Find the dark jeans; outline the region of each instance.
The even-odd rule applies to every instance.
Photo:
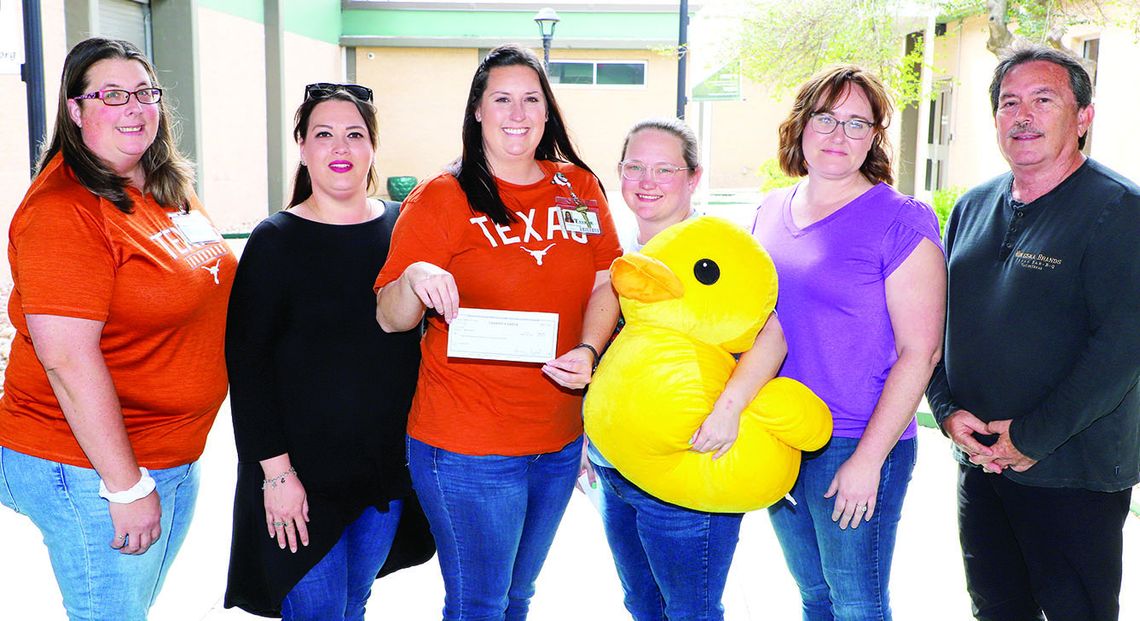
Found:
[[[975,467],[959,466],[958,506],[960,535],[968,589],[978,621],[1040,621],[1046,614],[1051,621],[1111,621],[1119,618],[1119,594],[1122,580],[1123,526],[1129,510],[1131,489],[1110,493],[1071,488],[1046,488],[1021,485],[999,475],[988,474]]]

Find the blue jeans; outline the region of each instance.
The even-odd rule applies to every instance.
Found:
[[[783,500],[769,508],[770,518],[789,568],[799,587],[802,599],[804,621],[843,621],[892,620],[888,590],[892,558],[903,502],[916,459],[917,439],[901,440],[890,452],[882,467],[874,514],[870,522],[862,523],[858,528],[842,530],[831,519],[835,499],[823,498],[838,468],[854,453],[859,439],[833,438],[820,453],[805,454],[798,478],[791,492],[798,506]]]
[[[616,469],[595,466],[603,491],[602,516],[606,534],[623,588],[625,605],[636,621],[720,621],[725,617],[721,599],[738,539],[743,515],[705,513],[666,503],[646,493],[624,478]]]
[[[330,551],[291,589],[282,602],[282,614],[284,621],[363,621],[365,608],[373,584],[390,551],[402,513],[403,504],[402,500],[392,500],[387,512],[381,512],[374,507],[368,507],[355,521],[348,525],[340,538]]]
[[[124,555],[109,547],[115,535],[107,501],[98,496],[99,477],[94,469],[61,464],[0,447],[0,503],[29,517],[42,533],[68,616],[73,621],[144,621],[160,590],[167,572],[184,540],[192,517],[199,484],[198,463],[151,471],[161,503],[161,536],[143,555]]]
[[[519,621],[526,619],[537,579],[571,495],[579,469],[582,446],[581,437],[557,452],[524,456],[464,455],[445,450],[408,438],[409,467],[413,483],[435,539],[446,593],[443,614],[444,621]]]

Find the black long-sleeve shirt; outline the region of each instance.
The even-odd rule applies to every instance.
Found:
[[[376,322],[372,284],[385,259],[397,210],[392,203],[381,218],[355,225],[327,225],[286,213],[275,214],[256,226],[242,254],[230,301],[226,335],[226,358],[231,388],[231,409],[239,462],[229,580],[225,602],[258,614],[278,615],[281,598],[336,543],[345,527],[370,505],[386,509],[389,499],[405,499],[404,517],[384,572],[428,559],[433,549],[427,527],[413,497],[405,457],[406,420],[417,379],[419,355],[419,330],[386,335]],[[280,548],[266,534],[260,461],[287,452],[308,497],[310,545],[293,554]]]
[[[961,408],[986,421],[1013,419],[1009,435],[1016,448],[1039,463],[1023,473],[1004,471],[1012,480],[1028,485],[1119,491],[1140,482],[1140,252],[1140,187],[1090,159],[1049,193],[1026,205],[1012,200],[1012,174],[1005,174],[966,193],[953,210],[945,232],[949,271],[947,327],[943,362],[937,369],[926,394],[939,423]],[[959,462],[969,463],[957,448]]]

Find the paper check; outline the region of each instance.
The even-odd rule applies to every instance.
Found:
[[[556,313],[460,308],[457,317],[449,324],[447,356],[452,357],[539,363],[543,363],[556,357],[558,318]]]

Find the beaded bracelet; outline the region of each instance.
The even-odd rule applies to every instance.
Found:
[[[292,466],[288,470],[278,475],[263,480],[262,489],[264,491],[267,487],[275,489],[278,485],[283,484],[290,475],[296,476],[296,471]]]

